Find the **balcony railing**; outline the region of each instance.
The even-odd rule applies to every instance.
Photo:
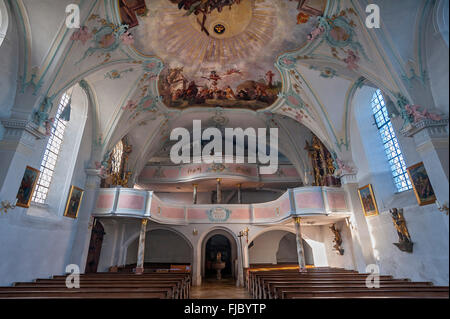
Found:
[[[225,204],[203,205],[189,205],[173,204],[162,201],[151,191],[122,188],[106,189],[100,189],[98,195],[93,215],[97,217],[119,217],[146,218],[162,224],[176,224],[181,225],[203,223],[269,224],[278,223],[294,216],[304,217],[309,216],[349,216],[350,210],[346,193],[342,188],[320,187],[299,187],[301,188],[290,189],[275,201],[258,204],[229,205]]]

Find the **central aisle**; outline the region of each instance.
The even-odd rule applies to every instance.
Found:
[[[245,288],[240,287],[236,287],[235,281],[232,279],[225,279],[218,281],[215,279],[205,279],[201,286],[193,286],[191,292],[191,299],[251,299],[251,297],[248,293]]]

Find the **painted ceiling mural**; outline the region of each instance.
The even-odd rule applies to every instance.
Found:
[[[191,107],[210,107],[241,108],[260,110],[271,106],[277,99],[282,87],[281,77],[274,65],[278,56],[286,52],[300,48],[307,43],[309,34],[317,22],[317,16],[324,11],[326,0],[308,0],[309,15],[300,9],[305,1],[278,0],[198,1],[153,0],[147,2],[148,12],[146,16],[139,18],[139,26],[133,29],[134,47],[142,54],[148,56],[156,56],[163,60],[165,66],[159,77],[158,89],[164,104],[169,107],[180,109]]]
[[[96,147],[104,154],[122,137],[129,134],[152,136],[145,144],[144,152],[153,151],[153,144],[167,140],[172,124],[194,112],[211,114],[219,109],[226,114],[251,114],[273,125],[271,118],[276,114],[292,118],[307,127],[340,156],[349,151],[348,124],[352,96],[365,78],[370,79],[379,87],[398,92],[394,79],[384,86],[377,78],[394,77],[388,69],[379,67],[382,63],[373,46],[368,44],[365,28],[361,28],[361,10],[352,6],[350,2],[318,0],[197,0],[160,0],[106,1],[94,0],[85,6],[87,13],[81,24],[81,28],[69,34],[70,40],[63,61],[74,61],[62,65],[43,92],[43,102],[36,112],[36,123],[43,124],[59,94],[82,80],[90,94],[91,104],[97,106],[98,122],[93,134]],[[316,79],[342,81],[342,90],[348,90],[344,101],[322,99],[320,88],[324,85]],[[37,93],[40,89],[44,77],[23,76]],[[119,12],[122,3],[137,4],[125,17]],[[384,76],[372,76],[379,73]]]

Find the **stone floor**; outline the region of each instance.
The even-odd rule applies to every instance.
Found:
[[[245,289],[245,288],[236,287],[235,281],[232,279],[222,279],[220,282],[216,279],[204,279],[201,286],[193,286],[191,292],[191,299],[252,299]]]

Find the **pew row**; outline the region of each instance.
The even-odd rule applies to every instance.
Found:
[[[412,282],[407,279],[395,279],[391,276],[378,276],[379,288],[372,288],[366,284],[370,274],[363,274],[350,270],[330,268],[324,268],[308,269],[304,272],[301,272],[297,269],[274,269],[259,270],[261,269],[248,269],[247,274],[247,288],[251,295],[256,299],[291,299],[314,298],[449,298],[449,288],[435,286],[429,282]]]

